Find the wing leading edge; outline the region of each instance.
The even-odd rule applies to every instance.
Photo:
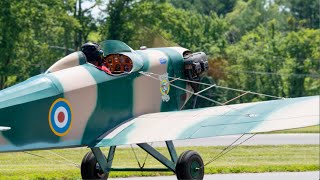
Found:
[[[114,145],[134,144],[148,142],[164,141],[168,140],[187,139],[200,138],[247,133],[256,133],[287,129],[291,129],[316,125],[319,125],[319,112],[320,96],[309,96],[311,97],[292,98],[288,99],[268,101],[222,106],[172,112],[168,112],[148,114],[137,117],[121,125],[97,139],[90,147],[116,146]]]

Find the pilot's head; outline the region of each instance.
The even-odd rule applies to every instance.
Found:
[[[87,43],[86,43],[81,46],[81,50],[85,55],[87,59],[88,62],[93,64],[101,66],[101,65],[103,58],[103,52],[100,47],[99,44],[90,42],[89,42]]]

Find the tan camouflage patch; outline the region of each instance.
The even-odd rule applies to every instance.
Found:
[[[74,52],[76,53],[73,53],[61,59],[51,66],[47,71],[48,72],[54,72],[58,71],[72,67],[80,65],[79,64],[79,57],[78,52]]]
[[[90,117],[96,106],[97,98],[97,87],[95,79],[92,76],[84,67],[81,66],[61,71],[54,73],[55,77],[59,79],[59,80],[62,85],[65,92],[64,97],[68,100],[72,107],[74,116],[73,119],[73,123],[72,127],[70,131],[67,135],[63,137],[63,140],[68,140],[81,139],[85,129],[87,122]],[[78,77],[82,77],[82,79],[75,81]]]
[[[160,86],[159,81],[145,76],[141,76],[135,80],[134,83],[134,116],[142,115],[142,114],[155,112],[159,112],[161,107],[162,97],[161,99],[162,95],[159,90]],[[163,74],[167,73],[167,65],[169,60],[166,54],[160,51],[156,50],[146,50],[142,52],[144,52],[147,54],[149,61],[150,59],[149,65],[148,72],[152,72],[158,74]],[[161,57],[162,58],[166,58],[168,62],[161,64],[160,61]]]
[[[0,136],[0,145],[4,145],[8,144],[8,142],[1,134]]]

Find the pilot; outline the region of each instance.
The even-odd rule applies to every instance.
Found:
[[[85,55],[87,59],[88,62],[94,65],[99,69],[109,74],[111,74],[111,71],[103,64],[103,60],[104,56],[103,57],[103,52],[101,49],[99,44],[95,43],[87,42],[89,43],[86,43],[81,46],[81,50]]]

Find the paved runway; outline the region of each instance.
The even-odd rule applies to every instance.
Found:
[[[282,173],[254,173],[234,174],[223,174],[205,175],[204,179],[207,180],[271,180],[269,179],[276,180],[319,180],[319,171],[314,171],[316,172],[294,172],[286,173],[280,172]],[[114,180],[176,180],[176,176],[162,176],[160,177],[141,177],[121,178],[111,178]]]
[[[244,143],[243,145],[271,145],[292,144],[319,144],[320,134],[313,133],[315,134],[258,134]],[[198,139],[184,140],[178,140],[174,141],[174,145],[177,147],[184,146],[226,146],[230,144],[242,135],[233,135],[231,136],[225,136],[205,138]],[[155,142],[157,143],[152,143],[152,146],[165,146],[165,142]],[[242,140],[244,140],[251,135],[246,135],[242,137]],[[122,147],[129,147],[127,146],[119,146]],[[240,142],[242,141],[237,141]]]

